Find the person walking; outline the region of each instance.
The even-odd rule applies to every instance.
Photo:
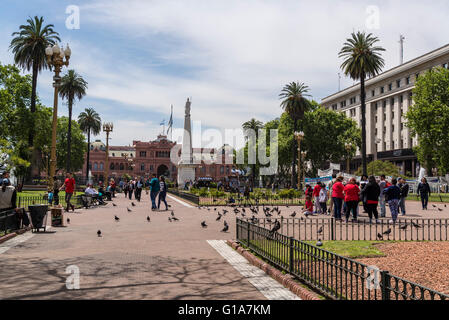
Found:
[[[334,212],[334,217],[335,219],[340,221],[341,219],[344,196],[343,191],[344,191],[344,187],[342,183],[343,179],[341,176],[337,178],[335,182],[332,186],[332,196]]]
[[[320,182],[318,182],[313,189],[313,193],[312,193],[314,201],[314,214],[320,214],[321,212],[321,208],[319,200],[319,195],[322,188]]]
[[[325,215],[327,215],[328,214],[327,209],[328,193],[323,184],[319,195],[319,201],[321,209],[321,213]]]
[[[399,187],[397,185],[397,179],[393,178],[391,182],[391,186],[384,190],[383,192],[386,196],[386,200],[387,200],[389,205],[392,217],[392,220],[390,220],[390,223],[395,223],[397,219],[398,215],[399,206],[399,202],[401,195],[401,191]]]
[[[363,190],[368,183],[368,176],[364,175],[362,175],[360,183],[360,188],[363,192]],[[364,212],[365,213],[369,212],[367,211],[366,198],[362,196],[361,198],[363,206]]]
[[[409,192],[409,186],[406,181],[402,178],[399,179],[398,187],[400,188],[401,192],[399,204],[399,209],[402,216],[405,216],[406,214],[405,202]]]
[[[66,212],[69,212],[69,208],[72,208],[73,213],[75,208],[73,204],[71,204],[71,200],[72,196],[76,194],[75,189],[76,184],[71,172],[67,172],[66,177],[64,184],[64,185],[61,186],[60,190],[64,189],[65,191],[65,199],[67,207],[66,208]]]
[[[378,212],[377,208],[379,200],[380,192],[380,188],[374,176],[370,176],[368,182],[364,188],[361,192],[361,197],[366,199],[366,206],[367,212],[369,216],[369,222],[372,223],[373,216],[377,224],[381,222],[378,218]]]
[[[344,191],[346,207],[346,222],[350,221],[349,220],[350,213],[352,212],[353,217],[352,220],[353,222],[357,222],[357,207],[359,203],[360,199],[360,188],[357,186],[355,178],[351,178],[348,184],[344,187]]]
[[[128,196],[129,183],[130,182],[126,181],[123,186],[123,189],[124,193],[126,199]]]
[[[332,178],[327,185],[328,195],[329,200],[330,198],[330,203],[328,211],[329,215],[330,214],[332,213],[334,204],[333,205],[332,191],[332,187],[335,182],[337,177],[335,173],[334,175],[333,173]]]
[[[422,178],[422,179],[417,188],[417,193],[421,198],[422,206],[422,210],[427,210],[428,203],[429,197],[431,194],[431,190],[426,178]]]
[[[54,180],[53,187],[53,202],[54,206],[58,206],[59,204],[59,191],[62,185],[60,181],[57,177],[58,176],[54,176],[53,179]]]
[[[165,181],[165,177],[163,176],[160,177],[160,182],[159,184],[160,188],[158,200],[158,211],[160,208],[161,201],[165,204],[166,208],[165,210],[167,211],[168,209],[168,205],[166,201],[167,190],[167,186]]]
[[[151,181],[150,182],[150,196],[152,204],[152,210],[156,210],[157,209],[156,202],[156,198],[159,192],[160,188],[160,184],[156,174],[153,174],[153,177]]]
[[[128,187],[128,194],[129,200],[132,200],[132,196],[135,188],[135,185],[133,180],[130,180]]]
[[[379,181],[380,193],[379,199],[380,215],[382,217],[386,217],[386,202],[385,195],[383,192],[386,188],[387,187],[387,183],[385,175],[381,175],[380,182]]]

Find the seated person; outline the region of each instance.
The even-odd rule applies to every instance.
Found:
[[[313,204],[310,196],[306,196],[306,200],[305,205],[303,209],[303,213],[306,217],[310,215],[313,215]]]
[[[94,200],[96,200],[101,204],[103,204],[104,203],[101,196],[99,194],[93,187],[90,183],[86,188],[85,193],[87,196],[91,196]]]

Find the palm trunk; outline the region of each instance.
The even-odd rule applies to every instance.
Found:
[[[67,157],[66,170],[67,172],[71,172],[71,128],[72,122],[71,124],[72,118],[72,112],[73,98],[69,98],[68,102],[69,116],[68,130],[67,143]]]
[[[362,117],[361,121],[362,133],[362,144],[361,148],[362,158],[362,163],[363,175],[367,175],[367,165],[366,144],[366,118],[365,87],[365,75],[366,74],[362,73],[361,80],[361,113]]]
[[[28,176],[30,179],[32,175],[36,166],[36,156],[34,148],[34,115],[33,115],[36,111],[37,82],[38,72],[38,65],[33,63],[32,72],[32,89],[30,107],[30,112],[32,113],[30,120],[31,121],[29,129],[28,138],[29,147],[32,148],[30,159],[30,166],[28,170]]]
[[[296,169],[297,155],[297,150],[298,146],[297,145],[297,141],[295,137],[294,136],[293,149],[293,157],[292,168],[291,183],[291,187],[294,189],[296,189],[296,180],[297,182],[296,172],[295,167]],[[297,119],[295,118],[293,119],[294,123],[294,128],[293,135],[297,130]]]
[[[90,126],[88,129],[88,135],[87,156],[87,161],[86,178],[86,182],[88,182],[89,178],[89,173],[90,153]]]

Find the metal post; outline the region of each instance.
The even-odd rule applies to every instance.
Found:
[[[289,237],[289,273],[292,274],[293,274],[293,266],[294,262],[293,255],[294,257],[293,248],[293,241],[294,241],[293,237]]]
[[[247,245],[249,249],[250,246],[250,223],[251,222],[247,221]]]
[[[381,271],[381,284],[382,300],[390,300],[390,295],[391,289],[390,291],[391,283],[391,278],[388,271]]]
[[[334,218],[331,218],[331,241],[335,241],[334,226]]]

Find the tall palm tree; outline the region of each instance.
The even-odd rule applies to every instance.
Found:
[[[92,108],[86,108],[78,117],[78,122],[80,126],[81,130],[87,134],[88,139],[87,160],[86,181],[88,180],[89,176],[90,150],[90,138],[91,132],[95,136],[99,134],[101,130],[101,119],[98,113]]]
[[[59,90],[60,97],[67,100],[69,113],[69,120],[67,142],[68,142],[67,151],[67,157],[66,168],[67,172],[71,171],[71,130],[72,112],[73,106],[75,99],[81,100],[86,94],[87,87],[88,83],[77,73],[73,70],[69,70],[67,74],[63,76]]]
[[[9,49],[13,51],[15,63],[24,70],[28,71],[32,70],[32,91],[30,105],[30,109],[31,113],[35,113],[36,109],[36,97],[37,79],[39,72],[48,67],[46,60],[45,48],[49,45],[54,45],[56,41],[60,41],[59,34],[53,30],[53,24],[44,25],[44,18],[35,16],[34,19],[30,17],[27,21],[27,25],[20,25],[18,32],[12,33],[12,38]],[[32,115],[31,120],[32,122],[29,128],[28,141],[29,147],[32,148],[34,140],[34,118]],[[35,166],[36,155],[33,151],[32,156],[30,169]]]
[[[263,128],[263,122],[259,121],[254,118],[250,119],[252,120],[243,123],[242,127],[245,131],[245,133],[248,133],[248,131],[253,130],[255,133],[256,142],[258,139],[259,129]],[[256,164],[252,164],[252,184],[254,188],[256,176]]]
[[[361,113],[362,117],[361,121],[362,133],[362,144],[361,149],[363,174],[367,176],[366,142],[366,104],[365,81],[366,78],[373,77],[380,73],[384,65],[384,60],[381,56],[380,52],[385,51],[385,49],[374,45],[380,40],[370,33],[368,34],[359,31],[359,32],[351,34],[351,38],[347,39],[342,48],[339,54],[339,58],[344,58],[341,68],[345,74],[354,80],[360,80]]]
[[[311,96],[307,93],[310,89],[303,83],[296,82],[292,82],[289,84],[285,85],[281,92],[282,93],[278,96],[282,99],[281,106],[283,109],[290,117],[293,120],[294,132],[296,132],[298,128],[298,120],[303,120],[305,112],[311,109],[311,103],[306,97]],[[296,185],[296,173],[295,168],[297,160],[297,142],[295,138],[294,140],[292,152],[293,156],[292,169],[291,184],[294,189]],[[302,131],[302,122],[300,128]]]

